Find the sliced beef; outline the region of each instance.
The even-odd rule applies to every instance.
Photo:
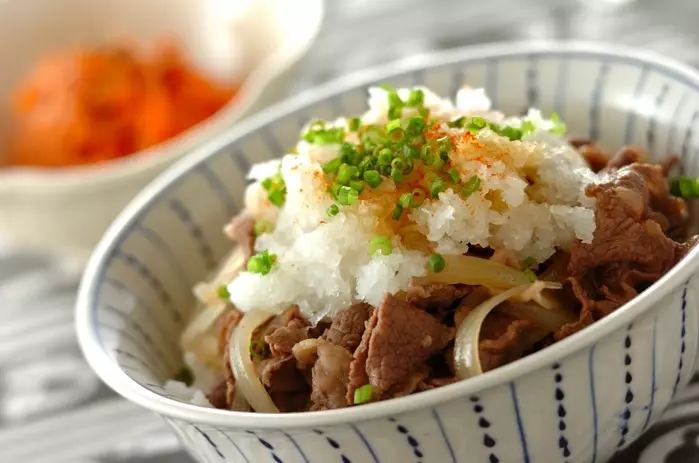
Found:
[[[351,352],[354,352],[360,342],[365,329],[365,325],[371,316],[373,310],[370,305],[363,303],[358,303],[341,312],[335,316],[329,328],[323,335],[323,339],[331,343],[346,349]]]
[[[610,159],[610,155],[592,141],[587,139],[574,138],[569,141],[586,161],[588,165],[593,172],[598,172],[606,167]]]
[[[649,155],[645,149],[639,146],[634,146],[632,145],[624,147],[614,154],[607,164],[606,169],[608,170],[621,168],[636,163],[647,163],[649,159]]]
[[[311,410],[323,410],[343,408],[351,404],[347,399],[347,391],[349,379],[350,367],[353,357],[349,350],[339,346],[323,340],[318,340],[317,347],[317,359],[313,368],[312,375]]]
[[[432,316],[409,303],[387,294],[369,320],[360,344],[356,350],[351,364],[347,397],[348,403],[352,403],[354,390],[368,383],[374,387],[374,399],[385,399],[409,394],[415,391],[419,383],[428,376],[427,360],[432,356],[441,352],[454,337],[454,329],[441,324]]]
[[[245,261],[254,254],[255,233],[254,232],[255,220],[250,214],[243,212],[234,217],[224,228],[224,233],[233,241],[239,244],[245,252]]]
[[[671,197],[664,179],[661,166],[645,164],[632,164],[610,172],[607,182],[588,186],[586,194],[596,199],[596,228],[592,243],[574,242],[571,252],[571,257],[568,267],[570,289],[580,304],[579,320],[562,328],[555,336],[559,340],[574,333],[615,310],[671,269],[686,253],[692,244],[677,243],[665,234],[683,227],[687,220],[686,208],[681,200]]]
[[[407,289],[407,301],[417,307],[435,314],[440,318],[443,312],[452,308],[472,289],[470,286],[457,284],[458,285],[452,285],[435,283],[425,284],[418,283],[412,278]]]
[[[207,396],[207,398],[214,407],[218,409],[229,409],[230,405],[227,399],[228,391],[228,386],[227,379],[224,377],[214,386]]]
[[[304,320],[293,319],[285,326],[280,327],[264,337],[265,341],[269,346],[270,351],[273,356],[287,355],[292,353],[293,346],[304,340],[309,338],[309,328]]]
[[[296,359],[291,355],[273,357],[256,362],[256,367],[258,375],[262,383],[266,388],[270,396],[280,412],[296,412],[308,410],[308,399],[310,392],[310,388],[303,372],[296,367]]]

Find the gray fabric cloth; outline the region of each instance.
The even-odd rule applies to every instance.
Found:
[[[81,269],[48,256],[19,252],[0,242],[0,462],[46,463],[187,463],[191,461],[162,420],[148,412],[119,398],[93,375],[82,358],[75,341],[72,320],[74,299]],[[699,4],[688,0],[661,2],[650,0],[525,1],[493,0],[476,4],[458,1],[425,2],[421,0],[328,1],[328,18],[318,43],[310,52],[294,93],[369,65],[469,44],[528,38],[585,38],[648,47],[699,66],[699,34],[695,25]],[[699,427],[699,382],[682,393],[660,423],[616,461],[648,461],[673,463],[699,460],[696,431]]]

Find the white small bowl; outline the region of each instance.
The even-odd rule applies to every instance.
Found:
[[[529,44],[509,43],[437,54],[418,65],[394,64],[334,83],[261,113],[179,163],[142,192],[119,217],[96,250],[84,276],[77,307],[76,325],[80,343],[90,365],[109,386],[130,400],[165,417],[199,462],[259,462],[310,463],[345,462],[400,463],[409,462],[602,463],[633,441],[659,418],[676,392],[692,377],[699,343],[699,249],[695,249],[674,268],[634,300],[596,324],[548,348],[476,378],[402,398],[338,410],[298,414],[250,414],[198,407],[166,397],[160,385],[182,366],[177,337],[194,306],[190,289],[231,247],[220,228],[240,206],[248,164],[280,156],[297,138],[300,124],[312,117],[333,118],[366,110],[366,86],[384,82],[397,86],[425,84],[440,95],[453,95],[463,82],[486,88],[496,107],[515,114],[532,105],[561,114],[573,135],[594,137],[611,150],[630,143],[646,146],[660,159],[673,152],[681,153],[687,175],[699,175],[698,141],[691,134],[699,114],[699,72],[664,58],[624,48],[571,44]]]
[[[0,232],[16,244],[62,252],[85,259],[109,224],[133,196],[151,180],[180,157],[228,128],[241,118],[279,99],[289,88],[300,60],[314,41],[321,27],[324,0],[303,0],[295,3],[282,0],[145,0],[141,1],[105,0],[9,0],[0,2],[0,49],[4,58],[3,71],[0,75],[0,101],[7,101],[10,93],[35,62],[46,53],[77,45],[89,47],[123,38],[135,39],[146,47],[164,36],[174,37],[197,67],[221,82],[243,82],[240,90],[232,101],[215,115],[173,139],[131,156],[97,165],[53,169],[25,168],[0,169]],[[0,115],[0,141],[7,138],[8,114],[7,110]]]

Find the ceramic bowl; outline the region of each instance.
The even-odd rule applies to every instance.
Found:
[[[6,101],[11,91],[37,60],[46,53],[74,46],[90,47],[126,38],[146,47],[164,36],[175,38],[193,64],[214,79],[223,82],[243,82],[240,90],[233,100],[212,117],[166,142],[128,157],[96,165],[56,169],[24,168],[0,169],[0,233],[18,245],[59,252],[85,260],[111,222],[138,191],[180,157],[229,128],[238,120],[281,98],[291,87],[301,59],[314,41],[321,27],[324,8],[323,0],[301,0],[298,4],[280,0],[149,0],[138,2],[115,0],[92,1],[88,0],[10,0],[0,2],[0,50],[6,58],[0,81],[0,101]],[[8,116],[6,108],[0,114],[0,147],[7,136]]]
[[[314,463],[341,462],[401,463],[406,462],[604,462],[653,424],[692,373],[697,355],[699,320],[699,250],[694,250],[652,287],[609,317],[549,348],[481,376],[428,392],[354,408],[303,414],[263,415],[200,408],[164,396],[160,384],[181,367],[178,336],[193,306],[190,288],[211,269],[231,246],[221,232],[222,225],[240,208],[248,165],[279,156],[295,142],[300,125],[313,116],[330,118],[364,111],[368,85],[386,82],[398,86],[425,84],[441,95],[454,94],[464,81],[487,89],[496,106],[515,114],[532,105],[557,112],[568,122],[570,134],[593,137],[612,150],[630,142],[648,147],[659,161],[668,153],[681,154],[687,174],[698,175],[697,140],[693,134],[699,114],[699,73],[689,67],[638,51],[580,44],[508,44],[455,51],[433,56],[420,64],[397,64],[353,76],[267,110],[188,157],[149,186],[119,217],[98,247],[85,274],[77,309],[77,331],[87,360],[103,380],[126,398],[165,417],[198,461]]]

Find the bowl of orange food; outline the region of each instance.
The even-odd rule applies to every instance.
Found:
[[[0,36],[10,58],[0,80],[0,236],[18,245],[60,252],[84,259],[116,214],[142,187],[178,158],[246,116],[282,96],[292,81],[293,73],[318,33],[323,17],[323,0],[304,0],[302,7],[278,0],[252,0],[235,2],[187,0],[152,0],[142,3],[108,1],[97,4],[83,0],[56,3],[39,0],[4,2],[0,7]]]

